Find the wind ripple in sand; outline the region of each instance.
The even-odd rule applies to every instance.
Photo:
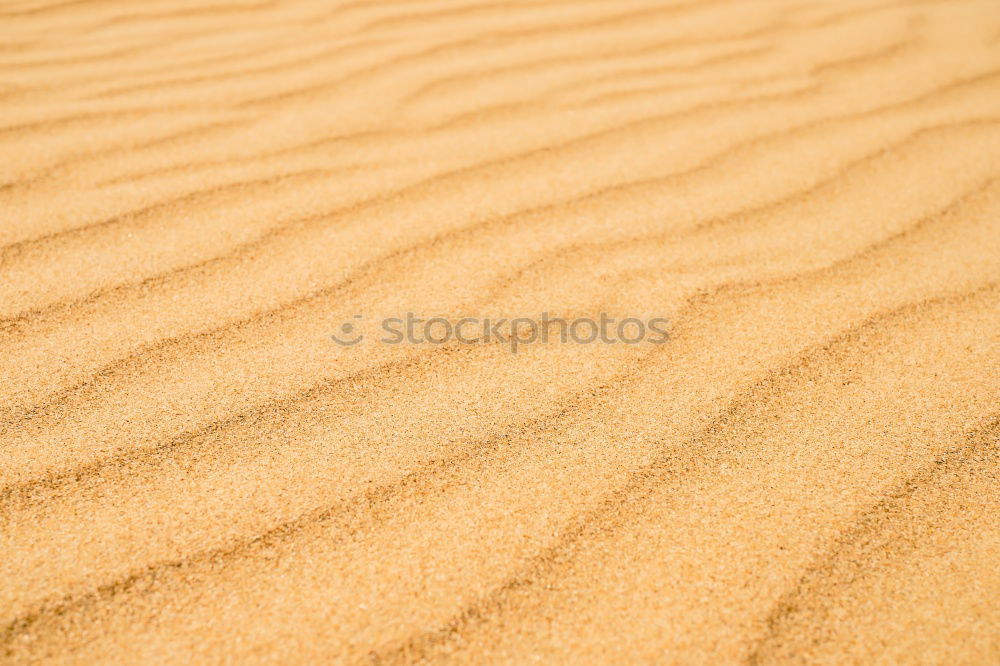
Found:
[[[989,663],[1000,660],[997,396],[1000,392],[1000,14],[991,0],[796,2],[602,0],[314,2],[49,2],[18,0],[0,9],[0,307],[0,653],[5,661],[433,661]],[[345,320],[409,311],[450,316],[656,314],[672,321],[667,345],[473,345],[336,347],[328,337]]]

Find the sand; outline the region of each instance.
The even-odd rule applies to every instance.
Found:
[[[6,0],[0,8],[0,663],[204,663],[1000,663],[1000,7],[995,0],[529,0],[236,1]],[[670,324],[666,343],[467,343],[383,344],[378,322],[410,312],[441,317],[664,317]],[[346,330],[365,337],[353,347],[333,341]]]

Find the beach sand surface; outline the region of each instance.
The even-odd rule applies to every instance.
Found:
[[[337,0],[4,0],[0,11],[0,663],[343,663],[1000,664],[1000,7],[995,0]],[[665,318],[667,341],[601,342],[385,344],[379,322],[411,313],[424,318]],[[341,346],[331,336],[364,336]]]

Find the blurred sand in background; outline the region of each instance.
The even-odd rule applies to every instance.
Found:
[[[3,662],[204,663],[235,662],[774,663],[1000,663],[1000,6],[996,1],[764,0],[389,0],[383,1],[5,0],[0,6],[0,652]],[[328,337],[342,325],[410,311],[430,315],[666,316],[672,324],[666,345],[478,344],[336,346]]]

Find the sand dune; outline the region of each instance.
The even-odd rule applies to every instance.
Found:
[[[295,662],[376,663],[1000,663],[1000,8],[994,0],[519,0],[237,1],[9,0],[0,5],[0,610],[0,662],[140,663]],[[664,318],[667,342],[493,341],[391,344],[379,340],[379,321],[411,313],[448,318]],[[343,332],[365,336],[349,347],[330,338]]]

